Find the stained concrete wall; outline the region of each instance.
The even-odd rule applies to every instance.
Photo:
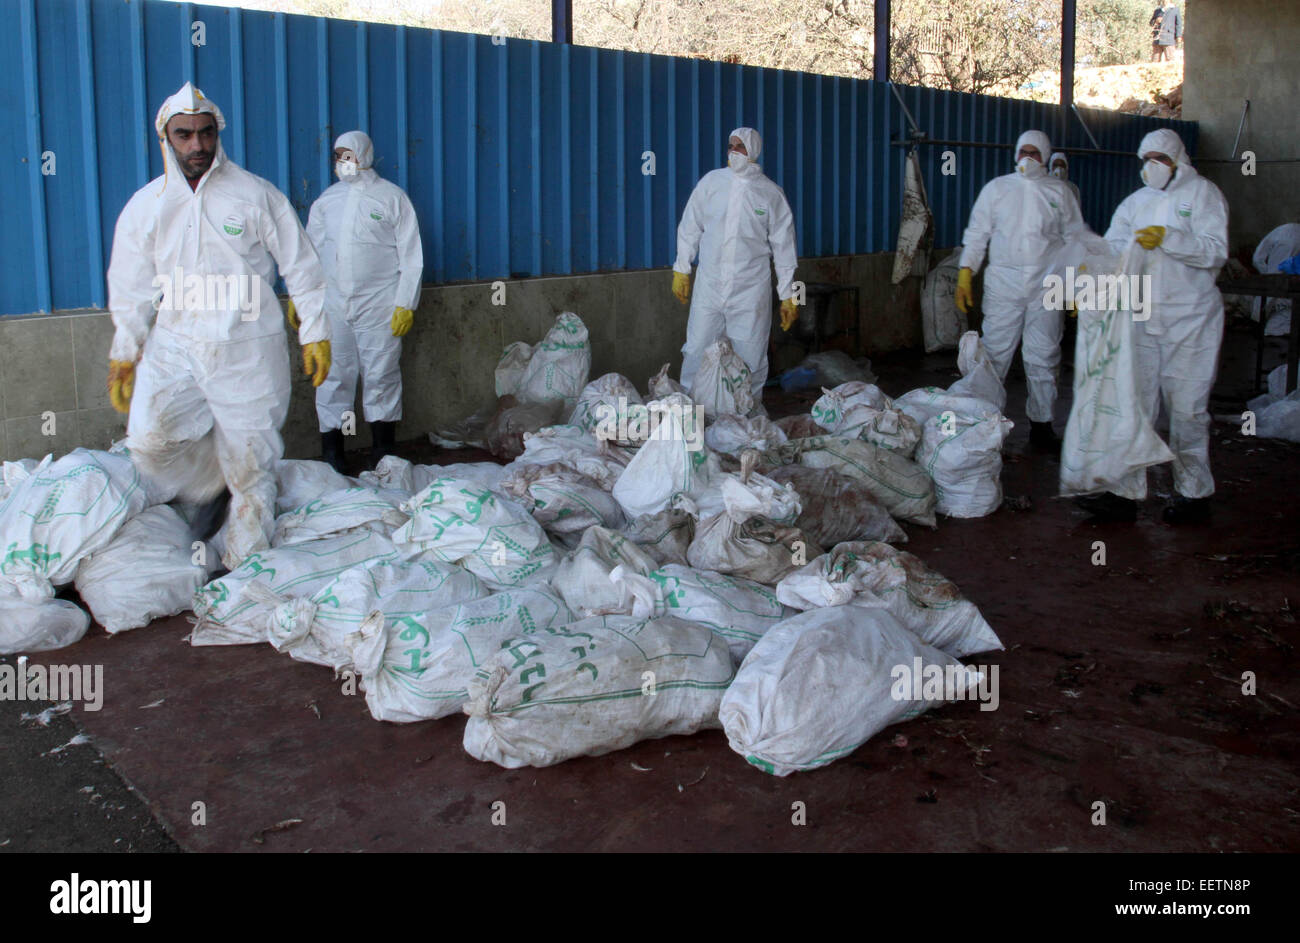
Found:
[[[1230,206],[1230,239],[1232,251],[1254,244],[1281,223],[1300,221],[1300,122],[1297,118],[1297,93],[1300,89],[1300,3],[1271,0],[1194,0],[1188,13],[1185,36],[1185,75],[1182,118],[1200,122],[1197,168],[1221,188]],[[1252,150],[1259,160],[1290,160],[1286,163],[1257,163],[1254,176],[1242,175],[1240,163],[1209,163],[1202,159],[1230,157],[1246,98],[1251,104],[1238,150]]]
[[[538,342],[560,311],[575,311],[588,326],[592,348],[592,379],[610,371],[626,374],[641,390],[666,361],[678,375],[688,310],[672,297],[669,270],[648,271],[506,281],[505,305],[492,305],[492,283],[427,287],[403,348],[404,418],[398,430],[399,439],[421,438],[436,427],[450,424],[494,401],[494,368],[504,346],[515,341]],[[76,447],[105,448],[125,434],[125,419],[111,408],[106,393],[108,351],[114,330],[106,311],[88,310],[0,319],[0,461],[64,453]],[[876,354],[921,343],[917,278],[896,289],[889,284],[893,254],[883,254],[804,259],[796,273],[800,280],[856,284],[860,289],[860,328],[865,354]],[[286,454],[294,458],[320,455],[313,391],[296,364],[291,406],[285,428]],[[358,437],[349,448],[369,445],[368,428],[359,420]]]

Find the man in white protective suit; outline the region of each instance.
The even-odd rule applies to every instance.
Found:
[[[678,228],[672,293],[684,305],[691,297],[690,272],[698,250],[699,262],[683,351],[681,383],[691,391],[705,349],[724,335],[749,368],[756,413],[762,414],[762,392],[768,375],[768,346],[771,333],[771,262],[775,264],[777,293],[781,303],[781,329],[788,330],[797,317],[792,284],[797,262],[796,241],[792,211],[782,189],[763,173],[757,161],[762,145],[760,135],[752,128],[740,127],[729,135],[728,166],[705,174],[691,193]]]
[[[1064,320],[1063,311],[1046,308],[1044,279],[1068,238],[1086,229],[1076,197],[1063,180],[1049,174],[1045,164],[1052,149],[1045,133],[1032,130],[1022,134],[1016,144],[1016,171],[990,180],[979,192],[964,234],[955,303],[963,313],[973,304],[972,279],[988,255],[988,266],[984,276],[982,343],[1004,382],[1018,343],[1021,347],[1028,389],[1026,410],[1031,426],[1031,445],[1050,452],[1059,449],[1060,441],[1052,429]]]
[[[1117,208],[1104,238],[1115,252],[1123,253],[1136,241],[1143,276],[1150,276],[1149,316],[1135,324],[1138,392],[1153,422],[1162,396],[1169,423],[1169,446],[1174,455],[1173,474],[1177,497],[1162,510],[1165,522],[1176,524],[1206,521],[1214,483],[1209,464],[1210,417],[1208,409],[1224,327],[1224,307],[1215,279],[1228,254],[1228,206],[1220,190],[1193,169],[1181,139],[1172,129],[1161,129],[1144,136],[1139,148],[1143,187],[1127,197]],[[1137,502],[1110,492],[1075,500],[1100,519],[1130,521],[1136,518]],[[1132,474],[1141,477],[1124,488],[1127,493],[1145,495],[1145,468]]]
[[[373,168],[372,140],[360,130],[341,134],[334,143],[335,171],[339,179],[313,203],[306,229],[320,257],[327,281],[325,308],[330,327],[333,360],[330,374],[316,392],[323,460],[343,472],[344,413],[353,408],[359,376],[362,384],[363,411],[372,433],[371,465],[393,450],[396,425],[402,416],[401,338],[411,329],[421,290],[423,254],[417,218],[410,200],[401,188],[379,176]],[[296,327],[295,311],[290,307],[290,324]]]
[[[132,459],[161,500],[209,501],[229,488],[229,511],[217,542],[224,544],[223,565],[232,570],[250,553],[267,547],[273,530],[277,488],[275,468],[284,451],[280,431],[290,403],[290,363],[287,340],[273,286],[278,270],[302,314],[301,341],[305,371],[318,386],[329,372],[330,337],[322,309],[326,283],[317,256],[288,198],[267,181],[231,163],[217,136],[226,124],[219,108],[188,82],[160,106],[155,123],[166,171],[133,195],[118,217],[107,276],[110,313],[116,330],[110,352],[109,393],[114,408],[129,413],[127,443]]]
[[[1078,187],[1069,178],[1069,156],[1063,152],[1056,152],[1051,155],[1049,166],[1049,174],[1065,182],[1081,206],[1081,195]]]

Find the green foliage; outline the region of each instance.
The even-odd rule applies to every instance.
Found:
[[[1156,5],[1155,0],[1079,0],[1077,16],[1076,60],[1079,65],[1098,66],[1129,64],[1146,60],[1150,57],[1151,39],[1150,17]]]

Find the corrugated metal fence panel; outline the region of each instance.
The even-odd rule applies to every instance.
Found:
[[[801,257],[887,251],[897,238],[905,149],[891,145],[909,131],[902,110],[885,84],[688,59],[427,30],[146,0],[15,0],[10,26],[0,37],[0,193],[10,221],[0,237],[7,277],[0,279],[0,314],[102,305],[115,220],[132,193],[164,168],[151,122],[160,102],[188,79],[220,105],[228,123],[221,140],[230,158],[283,188],[305,221],[310,205],[332,181],[332,142],[339,133],[360,126],[374,139],[377,170],[407,189],[420,217],[429,282],[662,267],[674,261],[676,222],[699,176],[725,162],[725,135],[736,126],[753,126],[766,135],[761,164],[792,202]],[[1078,120],[1055,106],[920,88],[898,88],[922,130],[935,139],[999,142],[1002,148],[956,147],[946,175],[944,147],[925,146],[920,153],[939,246],[956,245],[979,187],[1012,166],[1011,146],[1022,129],[1037,126],[1071,147],[1091,146]],[[1083,154],[1072,165],[1090,225],[1103,230],[1119,200],[1137,187],[1137,159]],[[1082,109],[1101,147],[1131,152],[1154,127],[1174,126],[1195,149],[1196,125]],[[55,174],[42,175],[42,154],[53,154]]]

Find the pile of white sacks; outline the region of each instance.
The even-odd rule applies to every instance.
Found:
[[[527,375],[568,421],[525,435],[523,452],[514,462],[418,466],[392,455],[355,480],[314,461],[282,462],[273,545],[212,580],[220,555],[192,540],[182,511],[152,501],[126,454],[79,450],[58,461],[5,463],[0,506],[0,652],[56,649],[83,636],[89,616],[54,592],[72,582],[98,622],[114,633],[192,608],[194,646],[269,643],[278,651],[355,679],[375,720],[404,723],[465,714],[464,746],[472,756],[507,767],[542,766],[619,749],[641,740],[719,728],[748,762],[777,776],[822,766],[852,751],[884,727],[954,698],[970,697],[985,678],[958,659],[1003,647],[995,633],[957,587],[896,546],[908,539],[899,521],[934,527],[937,513],[975,517],[998,507],[1003,393],[972,333],[961,342],[962,379],[948,390],[923,389],[892,400],[871,384],[849,383],[825,392],[810,414],[774,422],[747,416],[748,372],[724,340],[711,349],[696,390],[685,391],[662,370],[644,395],[617,373],[586,383],[591,353],[576,315],[564,314],[566,346],[511,347],[506,365],[516,379]],[[529,369],[534,353],[549,360],[544,371]]]

